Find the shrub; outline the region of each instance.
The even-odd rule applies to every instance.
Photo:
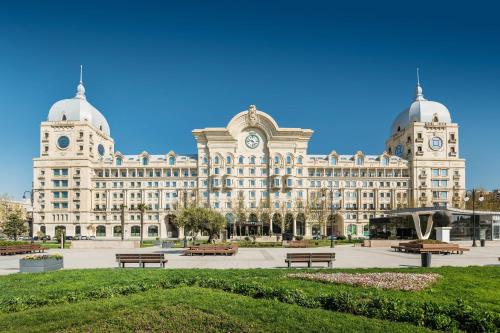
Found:
[[[59,254],[45,254],[41,255],[28,255],[22,258],[25,260],[36,260],[53,259],[59,259],[57,260],[63,259],[63,256]]]
[[[337,240],[346,240],[346,237],[342,235],[339,235],[337,238]]]

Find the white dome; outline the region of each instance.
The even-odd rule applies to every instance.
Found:
[[[436,117],[438,122],[447,123],[451,123],[451,116],[449,110],[443,104],[433,101],[426,100],[423,95],[421,86],[417,84],[415,101],[405,110],[398,115],[392,125],[391,130],[391,135],[403,129],[413,122],[434,122]]]
[[[61,121],[65,120],[70,121],[87,121],[95,128],[100,130],[109,136],[110,136],[110,128],[104,116],[92,105],[87,100],[85,94],[85,89],[81,81],[77,88],[77,93],[75,97],[68,99],[64,99],[54,103],[50,109],[48,116],[48,121]]]

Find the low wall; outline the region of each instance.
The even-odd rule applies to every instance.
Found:
[[[73,240],[71,243],[71,248],[78,249],[121,249],[140,248],[140,242],[138,241],[104,240],[100,241],[101,240]]]
[[[381,239],[379,240],[364,240],[363,246],[368,247],[388,247],[395,246],[399,245],[400,242],[407,242],[412,240],[387,240]]]

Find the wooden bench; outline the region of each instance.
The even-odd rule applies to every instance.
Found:
[[[37,244],[24,244],[22,245],[18,245],[0,246],[0,255],[8,255],[23,254],[37,252],[44,252],[47,248],[44,247]]]
[[[192,246],[185,251],[185,255],[203,255],[201,256],[210,255],[236,255],[238,251],[238,247],[235,243],[231,245],[222,245],[212,246],[208,245],[202,246]]]
[[[291,241],[288,243],[288,247],[291,248],[305,248],[309,247],[309,243],[306,241]]]
[[[404,243],[400,243],[396,246],[391,246],[391,248],[398,252],[415,253],[423,253],[446,254],[463,254],[464,251],[470,251],[466,248],[460,248],[458,244],[452,244],[448,243],[444,244],[420,244]]]
[[[292,263],[307,263],[309,268],[312,267],[312,263],[327,263],[329,268],[333,268],[333,261],[335,261],[335,253],[287,253],[285,261],[290,269]]]
[[[165,263],[169,262],[165,258],[163,253],[139,253],[135,254],[116,254],[116,261],[118,262],[118,266],[124,268],[126,263],[138,263],[140,267],[145,268],[145,263],[159,263],[161,267],[165,268]]]

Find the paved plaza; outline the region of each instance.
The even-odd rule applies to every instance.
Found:
[[[328,247],[299,249],[277,248],[240,248],[237,256],[183,256],[183,249],[162,249],[158,247],[148,247],[150,248],[132,249],[51,249],[48,253],[59,253],[64,255],[64,269],[100,268],[118,267],[115,258],[115,253],[165,253],[168,260],[166,268],[210,268],[219,269],[236,268],[240,269],[249,268],[281,268],[285,267],[284,259],[287,252],[328,252],[332,250]],[[333,267],[344,268],[395,268],[420,266],[420,255],[395,252],[388,248],[370,248],[348,245],[335,246],[336,260]],[[500,265],[498,259],[500,255],[500,242],[488,242],[487,247],[480,247],[474,248],[470,247],[470,242],[459,242],[461,246],[471,249],[462,255],[432,255],[432,267],[447,266],[496,265]],[[19,261],[24,255],[0,256],[0,275],[17,273],[19,269]]]

